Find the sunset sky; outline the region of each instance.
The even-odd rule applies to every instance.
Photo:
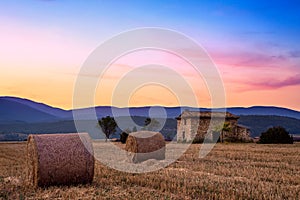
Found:
[[[158,27],[177,31],[193,39],[203,47],[216,65],[223,80],[226,93],[226,106],[231,107],[242,106],[265,105],[278,106],[300,110],[300,1],[175,1],[104,1],[34,0],[20,1],[0,1],[0,96],[14,96],[26,98],[53,106],[68,109],[72,108],[73,91],[76,78],[83,64],[90,54],[103,42],[117,34],[129,30],[144,27]],[[95,104],[100,105],[131,106],[154,105],[176,106],[180,103],[176,98],[177,94],[169,90],[167,86],[153,85],[137,86],[127,102],[112,101],[113,90],[125,74],[148,62],[164,63],[181,76],[190,84],[198,98],[198,105],[202,107],[211,107],[209,89],[205,87],[205,80],[193,71],[190,65],[164,52],[142,51],[117,59],[102,78],[95,93]],[[149,70],[145,69],[132,74],[130,79],[143,78],[159,74],[162,79],[171,79],[172,73],[162,70]],[[179,94],[184,94],[187,88],[178,84]]]

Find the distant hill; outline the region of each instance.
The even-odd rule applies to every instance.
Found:
[[[0,125],[0,141],[7,140],[22,140],[26,139],[28,134],[42,134],[61,133],[65,133],[84,132],[88,132],[92,138],[97,139],[102,139],[105,137],[102,135],[100,135],[100,130],[97,124],[94,120],[81,120],[76,122],[82,125],[83,129],[77,130],[73,120],[64,120],[66,121],[47,122],[31,123],[17,122],[19,123],[4,124]],[[164,135],[166,139],[171,139],[175,136],[176,132],[176,123],[177,123],[175,119],[167,119],[165,124],[161,131]],[[146,117],[134,116],[132,117],[117,117],[116,120],[122,121],[123,124],[128,124],[128,126],[126,127],[130,127],[129,123],[128,123],[129,119],[134,121],[138,126],[143,126],[145,121]],[[111,137],[119,138],[121,131],[118,127],[117,132]]]
[[[77,112],[82,123],[90,123],[93,116],[90,116],[90,110],[94,108],[86,108],[74,110],[64,110],[59,108],[55,108],[42,103],[38,103],[27,99],[12,97],[0,97],[0,140],[2,140],[4,136],[15,138],[23,133],[26,133],[21,137],[26,137],[26,134],[33,133],[64,133],[75,132],[77,131],[74,124],[72,112]],[[300,134],[300,112],[284,108],[276,107],[255,106],[250,108],[236,107],[228,108],[225,110],[241,117],[240,118],[239,123],[250,128],[253,136],[258,136],[269,127],[274,126],[284,126],[291,134]],[[175,117],[179,116],[181,112],[187,109],[193,111],[224,111],[224,108],[214,109],[201,108],[183,107],[159,107],[161,106],[148,107],[150,106],[142,107],[120,108],[107,106],[98,106],[95,109],[98,119],[105,116],[128,117],[128,112],[131,116],[135,116],[134,120],[141,125],[142,125],[146,117],[149,117],[149,113],[155,118],[168,118],[168,121],[163,130],[164,135],[172,138],[176,131],[176,122]],[[81,131],[87,131],[96,135],[98,130],[95,124],[90,124],[89,130],[78,130]],[[10,133],[21,133],[14,136]]]
[[[227,111],[232,113],[236,115],[256,115],[281,116],[289,117],[293,118],[300,119],[300,112],[298,111],[293,110],[285,108],[268,106],[255,106],[246,108],[240,107],[235,107],[227,108]]]
[[[39,111],[61,118],[62,117],[67,117],[69,116],[64,116],[69,112],[65,112],[67,111],[59,108],[53,107],[52,107],[43,103],[39,103],[34,101],[22,98],[12,97],[0,97],[0,101],[6,101],[22,105],[25,107],[29,107]],[[1,107],[1,102],[0,105]]]
[[[55,108],[42,103],[38,103],[30,100],[14,97],[0,97],[0,122],[18,121],[30,123],[37,122],[51,121],[72,120],[73,118],[72,112],[75,112],[79,114],[83,120],[88,120],[92,118],[89,111],[94,108],[86,108],[74,110],[64,110],[59,108]],[[181,114],[181,112],[187,109],[193,111],[201,110],[202,111],[224,111],[224,108],[214,109],[186,107],[172,107],[152,106],[124,108],[120,108],[108,106],[97,106],[95,109],[98,118],[109,116],[128,116],[128,112],[132,116],[139,116],[148,117],[150,112],[153,117],[161,117],[174,118]],[[282,116],[300,119],[300,112],[289,109],[277,107],[255,106],[247,108],[239,107],[231,107],[226,109],[227,111],[237,115],[267,115]]]
[[[281,126],[285,128],[290,134],[300,134],[300,120],[298,119],[288,117],[269,115],[270,116],[258,115],[241,115],[239,120],[238,123],[246,126],[250,128],[252,137],[260,136],[261,133],[265,131],[269,128],[275,126]]]
[[[78,131],[81,132],[89,132],[93,138],[102,138],[97,127],[97,123],[93,121],[89,120],[83,120],[78,122],[85,125],[83,126],[88,128],[86,129],[78,130],[77,131],[73,120],[65,120],[67,121],[46,122],[34,123],[30,123],[18,122],[10,124],[4,124],[0,125],[0,140],[24,140],[28,134],[34,134],[57,133],[73,133]],[[278,116],[266,116],[244,115],[240,116],[239,123],[246,126],[250,128],[252,137],[260,136],[261,133],[265,131],[269,128],[273,126],[281,126],[287,129],[290,134],[300,135],[300,120],[293,118]],[[177,128],[176,119],[170,117],[161,131],[164,136],[168,139],[172,139],[176,134]],[[142,126],[146,118],[146,117],[133,116],[133,119],[138,125]],[[121,132],[118,128],[116,134],[112,136],[118,138]],[[120,120],[126,121],[128,117],[119,117]]]
[[[0,122],[1,124],[6,123],[23,122],[32,123],[36,122],[53,121],[57,120],[57,116],[54,113],[54,111],[58,110],[58,109],[47,106],[44,104],[40,104],[25,99],[21,99],[9,97],[1,97],[0,100]],[[39,106],[44,108],[40,110]]]

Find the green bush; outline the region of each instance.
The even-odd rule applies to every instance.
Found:
[[[264,144],[293,144],[293,137],[291,136],[290,135],[288,131],[286,131],[283,127],[277,126],[279,127],[274,127],[270,128],[265,132],[262,133],[259,140],[259,143]]]
[[[126,132],[122,132],[120,136],[120,140],[122,144],[123,142],[123,144],[127,142],[126,141],[128,137],[129,133]]]
[[[192,142],[194,144],[198,144],[203,143],[204,139],[203,138],[195,137]]]

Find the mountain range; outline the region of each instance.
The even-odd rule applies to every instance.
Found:
[[[239,123],[248,126],[251,130],[253,136],[257,136],[268,127],[278,125],[286,126],[286,128],[295,133],[300,129],[300,112],[286,108],[266,106],[240,107],[234,107],[213,109],[205,108],[181,107],[169,107],[153,106],[122,108],[107,106],[97,106],[95,108],[96,114],[98,119],[107,116],[122,117],[135,116],[136,119],[142,122],[146,117],[161,118],[168,118],[170,123],[166,129],[176,132],[176,122],[175,118],[180,115],[182,111],[186,110],[195,111],[227,111],[240,117]],[[15,97],[0,97],[0,134],[16,133],[35,133],[74,132],[76,129],[73,120],[73,111],[79,119],[86,122],[94,118],[90,111],[94,108],[86,108],[71,110],[66,110],[49,106],[43,103],[35,102],[31,100]]]
[[[51,122],[65,120],[73,120],[73,116],[72,112],[76,112],[83,119],[87,120],[91,118],[90,113],[91,108],[87,108],[72,110],[65,110],[29,100],[16,97],[0,97],[0,123],[24,122],[26,123],[47,122]],[[98,118],[106,116],[128,116],[128,111],[131,116],[139,116],[148,117],[150,113],[152,117],[163,117],[164,115],[168,118],[174,118],[180,115],[183,110],[198,111],[196,110],[205,111],[223,111],[225,110],[231,113],[239,116],[244,115],[268,115],[281,116],[300,119],[300,112],[285,108],[269,106],[238,107],[220,108],[214,109],[186,107],[169,107],[153,106],[121,108],[110,106],[97,106],[95,108]],[[163,109],[165,113],[162,112]]]

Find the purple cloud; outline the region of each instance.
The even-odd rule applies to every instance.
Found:
[[[255,82],[253,81],[251,82],[247,81],[243,82],[239,82],[240,86],[235,89],[235,92],[239,92],[240,93],[252,91],[267,90],[274,90],[279,89],[283,87],[292,86],[300,86],[300,74],[296,74],[295,76],[292,76],[280,81],[281,80],[273,80],[269,79],[264,81],[259,81]]]
[[[281,81],[277,80],[270,80],[259,82],[245,83],[250,85],[254,88],[252,89],[276,89],[284,87],[291,86],[300,85],[300,74],[296,74],[296,75],[289,77]]]
[[[299,58],[300,56],[300,50],[294,50],[296,51],[291,51],[289,52],[289,56],[293,58]]]
[[[253,69],[253,67],[264,68],[272,68],[275,66],[285,66],[287,61],[290,59],[289,56],[284,55],[280,54],[267,54],[252,52],[241,52],[235,51],[237,52],[212,52],[211,54],[213,59],[218,63],[226,64],[229,65],[237,67],[244,67],[248,68],[250,65]]]

